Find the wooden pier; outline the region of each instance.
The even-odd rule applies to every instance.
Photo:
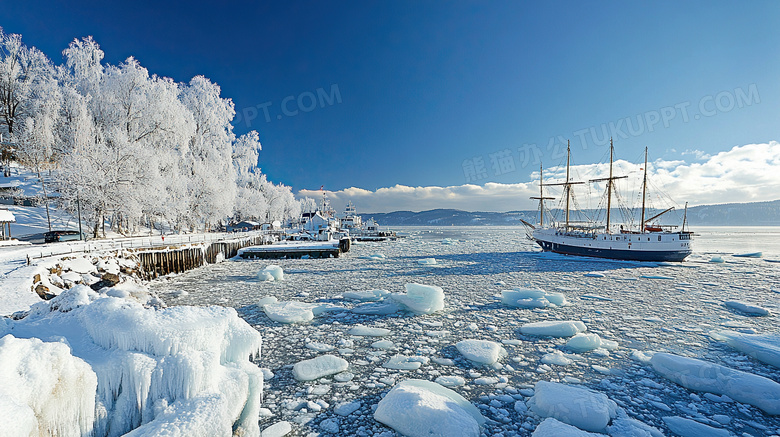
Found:
[[[267,244],[267,240],[262,236],[253,236],[255,237],[239,238],[223,241],[219,241],[202,244],[173,246],[134,251],[138,258],[141,269],[141,276],[148,281],[171,273],[179,273],[199,267],[209,263],[213,264],[236,256],[243,247]]]
[[[348,252],[350,247],[350,240],[346,238],[339,241],[317,242],[281,242],[269,245],[253,246],[247,247],[239,250],[238,255],[245,259],[279,259],[284,258],[289,259],[312,258],[337,258],[344,252]]]

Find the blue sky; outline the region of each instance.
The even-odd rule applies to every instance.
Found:
[[[3,5],[0,22],[6,33],[21,33],[25,42],[44,51],[59,64],[62,51],[72,39],[92,35],[105,51],[107,63],[116,64],[133,55],[151,72],[185,82],[199,73],[217,82],[237,106],[236,133],[258,130],[263,147],[259,165],[271,180],[291,185],[295,191],[325,188],[345,199],[344,189],[354,187],[372,192],[394,186],[423,187],[526,183],[536,178],[540,161],[547,167],[561,164],[564,141],[571,140],[574,162],[587,165],[605,159],[604,138],[614,135],[618,157],[636,162],[646,145],[653,159],[692,165],[739,146],[777,141],[780,111],[780,45],[778,41],[780,3],[774,2],[433,2],[228,2],[135,2],[120,6],[104,2],[45,2],[31,0]],[[364,198],[368,209],[390,208]],[[477,209],[476,204],[452,204],[463,209]],[[517,208],[529,206],[518,199]]]

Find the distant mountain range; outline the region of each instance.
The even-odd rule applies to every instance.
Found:
[[[480,212],[473,212],[451,209],[436,209],[422,212],[398,211],[387,213],[372,213],[360,214],[364,221],[371,217],[383,226],[496,226],[521,225],[521,219],[533,223],[538,222],[538,211]],[[688,223],[692,226],[711,226],[715,225],[734,226],[763,226],[780,225],[780,200],[765,202],[737,203],[697,206],[688,208]],[[676,210],[663,220],[662,224],[679,224],[682,220],[682,210]],[[651,216],[661,210],[648,211],[647,216]],[[620,217],[618,210],[613,210],[614,217]],[[571,220],[578,220],[575,216]]]

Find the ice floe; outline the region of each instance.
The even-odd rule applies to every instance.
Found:
[[[724,341],[730,346],[744,353],[753,358],[778,368],[780,368],[780,334],[749,334],[732,331],[720,331],[710,334],[713,338],[720,341]]]
[[[523,289],[518,288],[511,290],[506,290],[502,291],[502,303],[510,306],[522,308],[545,308],[551,306],[561,306],[567,303],[565,297],[562,293],[552,292],[547,292],[537,289]]]
[[[441,287],[435,286],[425,285],[417,283],[408,283],[405,285],[406,293],[397,293],[391,294],[391,297],[405,309],[419,315],[426,314],[430,314],[444,309],[444,303],[445,295]]]
[[[499,344],[493,341],[485,340],[468,339],[457,342],[455,346],[462,355],[469,360],[479,364],[485,364],[489,365],[495,363],[507,355],[506,350]]]
[[[423,380],[409,379],[396,384],[379,403],[374,414],[374,418],[404,435],[410,437],[436,436],[447,437],[451,436],[478,437],[480,433],[480,427],[485,421],[480,411],[459,394],[436,383]]]
[[[588,432],[571,425],[562,422],[551,417],[548,417],[538,425],[532,434],[532,437],[594,437],[605,436],[605,434]]]
[[[604,433],[611,419],[617,417],[617,404],[602,393],[595,392],[591,390],[548,381],[538,381],[534,387],[534,394],[528,402],[528,406],[533,412],[542,417],[551,417],[586,431]]]
[[[584,323],[580,321],[542,321],[538,322],[527,323],[521,326],[521,333],[526,335],[560,337],[571,337],[578,333],[586,331],[587,329]]]
[[[360,301],[379,301],[390,295],[390,292],[385,290],[379,289],[373,289],[373,290],[353,292],[347,292],[343,293],[343,298]]]
[[[344,371],[349,367],[349,363],[342,358],[332,355],[321,355],[312,359],[301,361],[293,365],[293,375],[296,380],[303,381],[308,381],[315,380],[321,377],[339,373]]]
[[[603,349],[610,350],[617,348],[618,344],[614,341],[602,339],[598,334],[592,333],[577,333],[576,335],[568,340],[565,347],[576,352],[586,352],[601,348]]]
[[[762,376],[730,368],[706,361],[665,353],[655,353],[650,361],[655,370],[664,377],[688,389],[707,392],[719,395],[725,395],[735,400],[755,406],[770,414],[776,415],[780,413],[780,384]]]
[[[732,309],[739,311],[748,315],[757,316],[765,316],[770,314],[769,310],[756,305],[734,300],[726,301],[725,300],[724,305]]]
[[[662,418],[666,424],[673,433],[682,437],[731,437],[734,435],[726,430],[713,427],[694,420],[678,416],[667,416]]]
[[[392,331],[388,329],[384,328],[374,327],[370,327],[362,325],[356,325],[348,331],[349,335],[362,336],[371,336],[378,337],[385,336],[391,333]]]
[[[284,279],[284,275],[283,270],[280,266],[276,265],[268,265],[262,270],[258,272],[257,276],[260,281],[280,281]]]

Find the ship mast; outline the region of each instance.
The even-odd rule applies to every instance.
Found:
[[[606,222],[606,226],[605,230],[608,234],[610,229],[611,215],[611,197],[613,189],[613,181],[617,179],[627,178],[627,176],[613,176],[613,156],[614,150],[612,138],[610,140],[610,156],[609,173],[609,177],[605,178],[599,178],[590,180],[590,182],[594,182],[607,181],[607,201]]]
[[[540,228],[544,227],[543,226],[544,204],[544,200],[551,200],[555,198],[549,197],[545,197],[543,191],[543,167],[540,163],[540,197],[530,197],[530,199],[539,200],[540,216]]]
[[[644,172],[643,183],[642,200],[642,204],[640,224],[640,233],[645,232],[645,219],[644,221],[645,216],[646,196],[647,174],[647,146],[645,149]]]
[[[566,176],[566,181],[562,183],[543,184],[549,186],[564,185],[564,195],[566,196],[565,205],[565,228],[568,232],[570,220],[570,200],[572,196],[571,191],[571,185],[580,184],[584,182],[574,182],[570,181],[570,142],[567,141],[567,153]]]

